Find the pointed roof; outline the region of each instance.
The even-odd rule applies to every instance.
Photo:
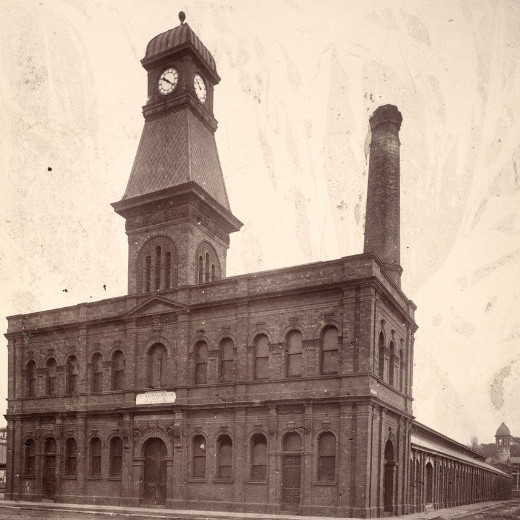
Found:
[[[165,54],[169,53],[175,49],[186,46],[190,46],[213,74],[217,76],[215,60],[211,54],[187,23],[181,23],[180,25],[156,36],[148,43],[145,55],[143,59],[143,64],[147,63],[161,57]]]
[[[161,118],[146,121],[139,146],[123,200],[160,191],[164,189],[178,186],[193,181],[230,212],[229,202],[219,159],[214,135],[207,130],[203,122],[193,112],[181,110],[167,114]]]
[[[504,422],[502,422],[502,423],[499,427],[496,432],[495,437],[500,437],[511,436],[509,428],[508,428]]]

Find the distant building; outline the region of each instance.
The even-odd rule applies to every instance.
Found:
[[[505,423],[502,423],[497,430],[495,436],[495,443],[481,444],[475,447],[475,448],[486,457],[486,461],[494,466],[511,475],[513,479],[512,484],[512,493],[513,497],[520,497],[520,438],[512,436],[509,429]]]
[[[378,517],[473,502],[508,497],[510,477],[486,463],[480,454],[414,421],[412,406],[415,306],[400,289],[400,113],[394,105],[379,106],[370,119],[371,137],[364,253],[345,258],[226,278],[226,256],[230,235],[243,225],[231,212],[215,142],[214,86],[220,81],[212,55],[186,23],[151,39],[142,63],[148,74],[148,100],[143,109],[144,128],[125,194],[113,207],[126,221],[128,240],[128,296],[7,318],[9,356],[7,497],[16,500],[50,500],[122,505],[153,505],[178,508],[365,517]],[[268,211],[268,202],[259,197],[249,201],[263,211]],[[120,88],[122,78],[114,78],[114,88]]]

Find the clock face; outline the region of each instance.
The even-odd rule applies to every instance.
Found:
[[[203,103],[205,103],[207,96],[207,92],[205,83],[201,75],[197,73],[194,77],[194,89],[197,96],[199,100]]]
[[[158,83],[158,89],[161,94],[164,95],[170,94],[175,88],[177,84],[178,80],[178,73],[176,69],[172,67],[164,70],[161,74]]]

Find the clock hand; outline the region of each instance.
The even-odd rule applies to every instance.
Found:
[[[174,83],[170,81],[164,77],[163,76],[162,80],[165,81],[171,85],[174,86]]]

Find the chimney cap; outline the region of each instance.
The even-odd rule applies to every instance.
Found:
[[[370,120],[371,130],[383,123],[389,123],[397,125],[397,130],[399,130],[403,119],[401,114],[398,109],[395,105],[388,104],[379,107],[375,110]]]

